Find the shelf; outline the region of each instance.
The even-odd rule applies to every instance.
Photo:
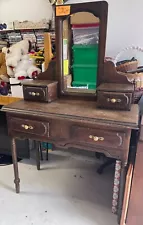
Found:
[[[54,30],[51,30],[47,28],[22,28],[20,29],[9,29],[5,30],[7,29],[3,30],[0,30],[0,33],[15,32],[18,31],[31,31],[36,30],[34,31],[39,30],[44,30],[50,32],[54,32]]]

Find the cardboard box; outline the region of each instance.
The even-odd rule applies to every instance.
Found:
[[[86,12],[81,12],[71,15],[71,24],[85,24],[94,23],[98,23],[100,22],[99,18],[95,17],[93,14]]]

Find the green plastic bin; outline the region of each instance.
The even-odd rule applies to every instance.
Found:
[[[78,88],[76,87],[82,88],[95,90],[96,88],[96,83],[92,82],[94,83],[90,82],[83,82],[73,81],[72,84],[73,87]]]
[[[73,65],[72,67],[73,81],[88,82],[92,82],[96,83],[97,79],[97,65]]]
[[[73,45],[72,50],[73,48],[73,64],[93,64],[97,65],[98,63],[98,45]]]

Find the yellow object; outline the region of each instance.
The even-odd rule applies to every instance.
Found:
[[[2,52],[0,52],[0,80],[2,80],[7,82],[8,80],[7,69],[6,65],[5,54]]]
[[[69,60],[64,60],[64,75],[68,75],[69,73]]]
[[[52,52],[51,37],[49,33],[45,33],[44,36],[44,51],[45,65],[45,71],[47,69],[50,62],[53,56]]]
[[[10,96],[0,96],[0,105],[7,105],[14,102],[21,100],[21,98],[14,97]]]
[[[35,55],[30,55],[29,54],[30,58],[37,59],[44,59],[44,57]]]
[[[63,6],[57,6],[56,9],[56,16],[65,16],[70,14],[70,5],[66,5],[68,6],[65,5]]]

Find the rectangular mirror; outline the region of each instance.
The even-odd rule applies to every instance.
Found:
[[[96,2],[75,4],[69,5],[57,6],[56,9],[56,65],[57,69],[56,72],[56,76],[59,82],[59,89],[60,95],[91,95],[95,95],[97,86],[100,84],[103,75],[106,37],[107,19],[108,3],[104,2]]]

